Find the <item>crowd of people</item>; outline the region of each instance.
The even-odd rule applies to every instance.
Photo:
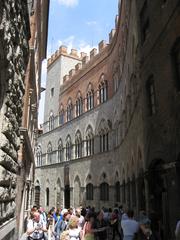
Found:
[[[109,208],[109,209],[103,207],[100,211],[95,211],[95,208],[91,207],[83,208],[83,207],[64,209],[59,208],[55,209],[53,206],[47,214],[42,207],[37,208],[35,205],[31,210],[30,217],[27,221],[26,230],[27,239],[35,240],[39,239],[44,240],[110,240],[163,240],[160,229],[159,220],[156,214],[154,213],[148,216],[147,216],[145,211],[140,211],[138,218],[135,219],[133,210],[124,211],[122,206],[115,206],[114,209]]]

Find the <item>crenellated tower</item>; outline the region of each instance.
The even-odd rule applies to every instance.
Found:
[[[59,50],[58,50],[48,59],[47,68],[47,76],[46,89],[45,102],[44,123],[48,121],[50,116],[57,116],[59,112],[59,95],[60,87],[63,83],[63,77],[68,74],[70,70],[74,68],[75,65],[83,63],[82,62],[82,57],[78,56],[78,53],[76,49],[71,49],[71,53],[68,53],[67,48],[66,46],[60,46]]]

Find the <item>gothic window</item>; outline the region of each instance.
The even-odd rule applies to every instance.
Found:
[[[78,131],[75,136],[75,158],[79,158],[82,157],[82,142],[81,133]]]
[[[61,106],[59,114],[59,125],[63,125],[64,123],[64,111],[63,106]]]
[[[36,160],[36,162],[37,166],[41,166],[42,164],[42,152],[40,144],[37,148],[36,157],[37,162]]]
[[[101,183],[100,186],[100,200],[103,201],[108,201],[109,199],[109,185],[108,184],[104,182],[105,183]]]
[[[93,108],[94,106],[94,96],[93,91],[89,91],[87,94],[87,110],[89,110]]]
[[[93,200],[93,192],[94,194],[93,188],[93,184],[90,183],[86,185],[86,200]]]
[[[173,47],[172,51],[173,65],[175,72],[176,83],[176,87],[178,92],[180,91],[180,36],[176,41]]]
[[[91,126],[90,125],[87,129],[86,134],[86,156],[90,156],[90,155],[94,154],[94,138],[93,131]]]
[[[148,9],[148,5],[147,0],[145,0],[144,4],[140,13],[140,18],[141,34],[141,38],[142,44],[144,43],[147,38],[147,37],[149,33],[149,22]]]
[[[71,100],[71,99],[68,100],[67,111],[67,121],[68,121],[72,120],[73,114],[73,106]]]
[[[109,147],[109,133],[102,130],[100,134],[100,152],[103,152],[108,151]]]
[[[157,108],[156,103],[155,88],[154,84],[154,80],[153,76],[150,76],[146,84],[148,103],[149,114],[152,115],[156,114]]]
[[[63,144],[61,138],[58,143],[58,162],[62,162],[63,160]]]
[[[109,134],[110,126],[109,128],[110,123],[109,119],[108,121],[105,121],[105,119],[102,119],[99,125],[99,141],[100,147],[99,145],[100,152],[104,152],[109,150]]]
[[[104,74],[101,78],[101,81],[99,85],[99,102],[102,103],[106,101],[107,101],[108,95],[108,89],[107,82],[108,81],[104,80]]]
[[[80,94],[81,93],[78,93],[78,97],[76,101],[76,117],[80,116],[83,112],[83,100]]]
[[[66,142],[66,161],[71,160],[72,154],[72,145],[70,136],[68,136]]]
[[[115,187],[115,200],[116,202],[120,202],[120,182],[118,182],[120,181],[116,182]]]
[[[35,186],[35,204],[36,206],[40,206],[40,185],[38,179]]]
[[[46,205],[48,208],[49,204],[49,188],[46,188]]]
[[[52,152],[53,154],[52,149],[52,145],[50,141],[47,148],[47,163],[50,164],[52,163]]]
[[[49,122],[49,131],[53,130],[54,128],[54,116],[52,112],[50,113]]]

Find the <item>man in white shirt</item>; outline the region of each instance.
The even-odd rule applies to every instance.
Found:
[[[28,240],[29,239],[36,240],[40,240],[45,239],[44,236],[44,232],[48,232],[47,231],[45,223],[41,222],[40,219],[40,213],[38,212],[34,212],[33,214],[33,218],[28,220],[27,229]]]
[[[121,225],[123,232],[123,240],[133,240],[134,237],[137,232],[138,232],[139,228],[139,223],[133,219],[134,215],[134,214],[133,210],[128,210],[127,215],[128,217],[129,218],[121,221]]]

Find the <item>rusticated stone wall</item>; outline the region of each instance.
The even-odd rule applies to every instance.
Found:
[[[9,219],[15,216],[16,183],[16,176],[20,169],[20,163],[18,161],[18,152],[20,144],[20,137],[19,128],[21,124],[22,116],[22,103],[24,92],[24,79],[28,57],[29,50],[28,47],[28,41],[30,36],[28,14],[26,1],[14,0],[7,0],[5,1],[0,1],[0,90],[0,163],[0,226]],[[3,238],[1,234],[1,227],[0,230],[0,234]]]

